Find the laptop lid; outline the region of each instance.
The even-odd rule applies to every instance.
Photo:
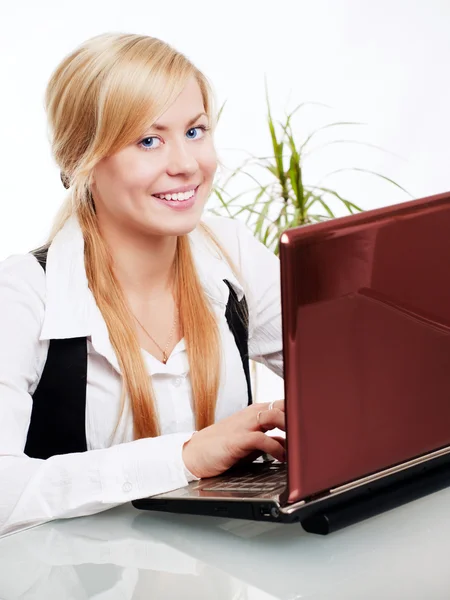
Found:
[[[450,197],[448,193],[286,231],[280,241],[285,389],[288,434],[287,438],[289,502],[295,502],[450,445]]]

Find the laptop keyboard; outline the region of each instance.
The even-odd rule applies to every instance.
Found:
[[[285,464],[279,465],[272,465],[266,469],[265,468],[263,473],[247,474],[239,476],[231,476],[216,483],[207,484],[201,487],[203,491],[238,492],[270,492],[286,485],[287,477]]]

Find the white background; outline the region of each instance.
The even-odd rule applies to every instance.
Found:
[[[292,109],[302,101],[327,103],[331,108],[307,107],[296,122],[296,135],[302,138],[315,126],[331,120],[364,122],[364,126],[326,132],[317,138],[317,145],[331,139],[356,139],[385,148],[388,153],[355,145],[332,145],[316,152],[304,166],[305,181],[314,184],[329,171],[349,165],[377,170],[399,182],[414,198],[450,190],[449,148],[450,64],[450,0],[230,0],[220,4],[214,0],[163,1],[144,0],[8,1],[0,0],[0,129],[1,133],[0,156],[1,179],[0,198],[0,260],[14,253],[25,252],[44,241],[53,218],[65,192],[50,154],[43,103],[46,81],[60,60],[86,38],[108,31],[143,33],[164,39],[188,56],[211,79],[219,105],[227,101],[215,139],[220,156],[229,168],[238,164],[248,151],[264,156],[270,152],[270,140],[265,122],[264,76],[267,76],[274,117],[282,119],[285,109]],[[346,171],[325,181],[366,210],[408,199],[404,193],[368,175]],[[263,375],[260,379],[260,400],[282,395],[281,382]]]

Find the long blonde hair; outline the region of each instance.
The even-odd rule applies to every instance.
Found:
[[[205,109],[213,130],[216,123],[211,88],[207,79],[186,57],[161,40],[147,36],[133,34],[107,33],[87,40],[60,63],[51,76],[46,90],[45,103],[51,135],[52,152],[57,164],[70,182],[71,191],[58,214],[50,235],[49,243],[71,215],[76,214],[82,229],[85,245],[85,265],[89,286],[106,323],[111,343],[117,356],[123,379],[122,406],[127,393],[131,403],[135,438],[152,437],[160,434],[153,393],[127,302],[114,273],[111,254],[100,233],[90,188],[94,166],[103,158],[116,152],[136,140],[148,124],[155,121],[174,101],[190,78],[194,76],[201,90]],[[215,405],[219,386],[220,348],[218,327],[196,271],[187,236],[179,236],[177,243],[175,269],[180,317],[188,355],[197,430],[214,423]]]

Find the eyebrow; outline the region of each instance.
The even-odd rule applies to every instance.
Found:
[[[169,128],[167,126],[155,123],[149,128],[159,131],[167,131]],[[188,127],[194,124],[200,117],[205,116],[209,116],[204,112],[202,112],[194,118],[190,120],[187,124]]]

